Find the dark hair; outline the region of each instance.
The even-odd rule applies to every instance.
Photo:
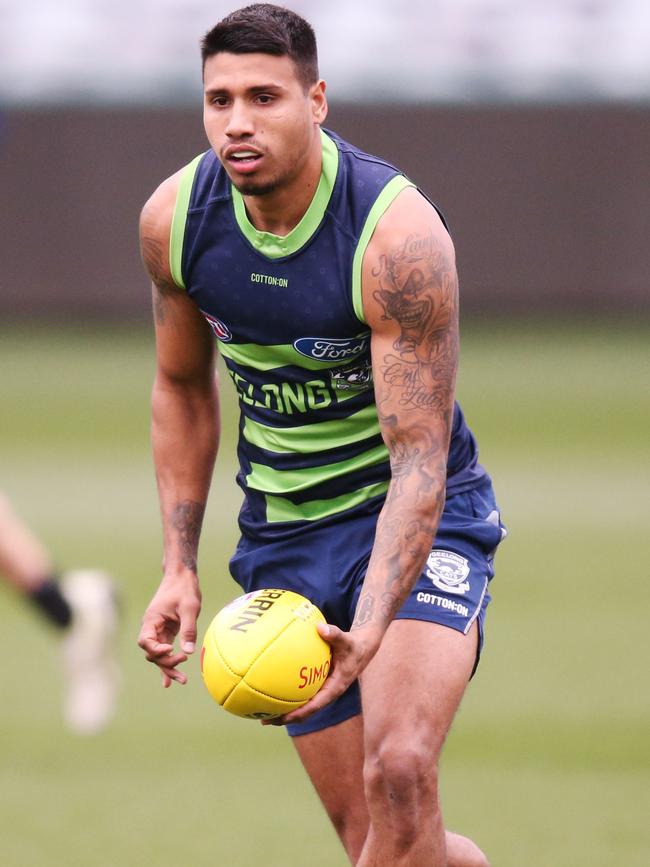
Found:
[[[203,64],[210,57],[221,52],[240,54],[249,53],[263,53],[278,56],[288,56],[296,65],[299,79],[306,89],[319,79],[316,37],[309,23],[300,16],[286,8],[266,3],[259,3],[237,10],[223,19],[204,36],[200,44]]]

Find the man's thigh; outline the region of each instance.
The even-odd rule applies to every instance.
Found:
[[[478,628],[475,622],[467,634],[437,623],[412,620],[396,620],[390,626],[376,655],[361,676],[361,690],[365,747],[367,757],[384,748],[426,750],[433,763],[432,770],[436,769],[436,760],[473,671],[477,652]]]

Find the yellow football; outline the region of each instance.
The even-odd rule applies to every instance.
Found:
[[[331,653],[329,645],[319,635],[315,624],[326,621],[319,609],[306,598],[292,591],[281,589],[263,589],[236,598],[219,612],[207,628],[201,651],[201,672],[208,690],[216,702],[229,712],[239,716],[258,720],[278,717],[306,703],[321,687],[329,672]]]

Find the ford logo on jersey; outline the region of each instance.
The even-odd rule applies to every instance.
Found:
[[[307,357],[328,362],[343,361],[355,358],[367,351],[369,344],[369,334],[358,337],[344,339],[338,338],[320,338],[308,337],[300,338],[294,342],[293,346],[299,353]]]

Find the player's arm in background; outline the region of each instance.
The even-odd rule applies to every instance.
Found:
[[[195,648],[197,619],[201,603],[197,566],[198,543],[219,440],[219,412],[215,365],[215,343],[212,332],[195,304],[172,278],[169,261],[169,240],[178,179],[177,174],[161,185],[144,207],[140,222],[140,236],[142,257],[151,279],[156,342],[157,367],[152,396],[152,445],[161,512],[164,548],[162,581],[144,615],[138,643],[148,659],[161,669],[163,686],[168,687],[173,680],[185,684],[187,676],[177,668]],[[180,649],[173,648],[177,634],[180,639]]]
[[[390,455],[391,479],[385,503],[379,515],[374,545],[350,632],[346,633],[331,625],[320,630],[333,647],[333,663],[330,676],[319,693],[304,708],[291,713],[284,719],[296,723],[337,697],[360,673],[378,649],[385,632],[420,575],[429,554],[445,502],[448,449],[452,424],[458,352],[458,288],[453,244],[436,211],[418,191],[409,187],[398,196],[380,221],[365,254],[362,275],[363,309],[372,334],[371,350],[375,392],[381,431]]]

